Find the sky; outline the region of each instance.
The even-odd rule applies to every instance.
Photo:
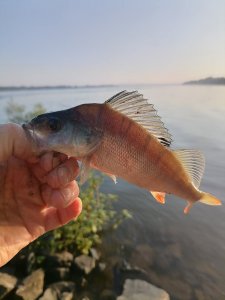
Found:
[[[103,84],[127,84],[148,83],[153,84],[178,83],[188,80],[203,78],[210,76],[218,77],[225,76],[225,0],[97,0],[0,0],[0,86],[19,85],[51,85],[66,84],[70,85]]]

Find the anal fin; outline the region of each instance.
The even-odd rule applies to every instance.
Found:
[[[162,192],[150,191],[153,196],[156,200],[158,202],[161,204],[165,204],[165,197],[166,193]]]

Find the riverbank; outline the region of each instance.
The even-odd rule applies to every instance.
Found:
[[[169,300],[170,298],[167,292],[151,284],[145,271],[140,268],[133,268],[125,260],[121,261],[119,257],[110,263],[105,261],[98,250],[92,248],[90,256],[82,255],[74,257],[72,253],[66,251],[48,256],[40,268],[31,271],[32,265],[35,261],[34,253],[30,253],[28,256],[24,255],[20,255],[12,262],[0,269],[0,299],[5,300],[37,300],[70,300],[74,299],[81,300],[128,300],[132,299],[147,300]]]

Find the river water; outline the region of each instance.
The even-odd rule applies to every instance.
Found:
[[[212,207],[201,204],[196,204],[187,216],[183,214],[184,201],[173,196],[166,196],[166,205],[157,204],[148,192],[131,185],[119,179],[117,186],[108,179],[104,180],[103,190],[107,192],[117,194],[119,199],[116,205],[116,209],[126,208],[132,212],[133,218],[127,221],[115,232],[105,236],[104,250],[110,258],[119,256],[132,266],[144,270],[152,283],[168,291],[172,299],[225,299],[225,144],[225,86],[193,86],[171,85],[165,86],[159,85],[151,86],[120,86],[67,89],[41,90],[28,90],[0,92],[0,122],[4,123],[7,119],[5,108],[8,101],[12,100],[16,103],[25,105],[28,110],[32,108],[35,103],[42,103],[48,111],[60,110],[88,102],[101,102],[123,89],[140,91],[154,105],[166,126],[173,136],[173,148],[194,148],[203,150],[206,157],[206,168],[200,189],[213,194],[223,201],[223,205],[219,207]]]

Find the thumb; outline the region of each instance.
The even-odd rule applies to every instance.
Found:
[[[32,150],[32,146],[30,142],[27,138],[25,133],[21,126],[18,125],[13,123],[9,123],[7,124],[1,124],[0,127],[0,162],[6,161],[11,157],[9,156],[14,156],[21,159],[28,160],[32,158],[34,158],[34,154]]]

